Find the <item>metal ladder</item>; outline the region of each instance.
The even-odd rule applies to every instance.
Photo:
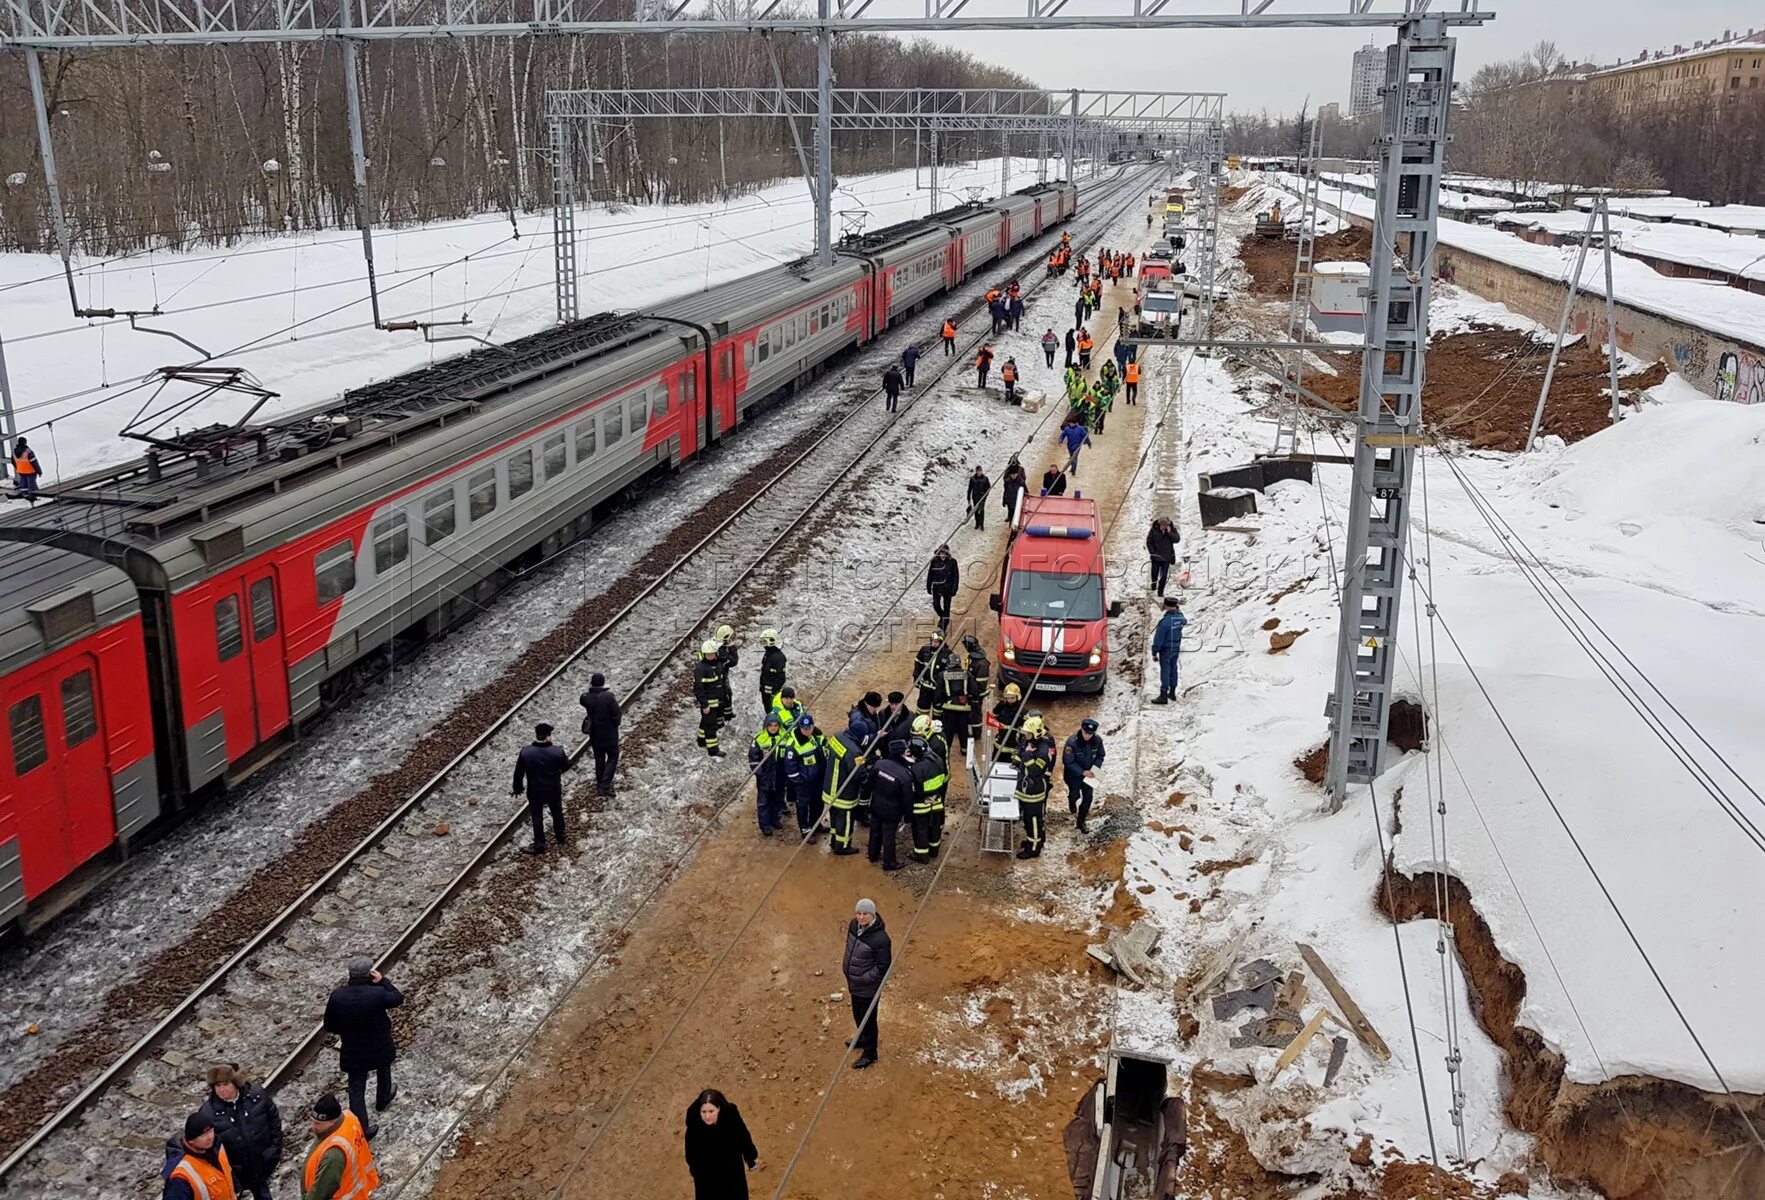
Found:
[[[575,210],[572,189],[570,131],[562,118],[553,114],[549,120],[549,152],[551,173],[555,296],[557,321],[561,326],[578,318],[578,284]]]
[[[1300,165],[1303,187],[1297,237],[1295,265],[1286,339],[1291,343],[1305,342],[1312,297],[1312,272],[1318,212],[1319,164],[1321,153],[1321,121],[1313,119],[1307,149]],[[1272,456],[1282,456],[1298,452],[1300,393],[1304,369],[1304,351],[1290,349],[1285,355],[1281,400],[1278,407],[1276,432]]]

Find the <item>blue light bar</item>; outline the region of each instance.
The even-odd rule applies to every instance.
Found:
[[[1057,538],[1088,539],[1094,536],[1094,529],[1059,525],[1030,525],[1025,527],[1025,532],[1032,536]]]

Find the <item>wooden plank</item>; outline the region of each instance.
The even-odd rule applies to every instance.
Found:
[[[1303,974],[1297,971],[1292,971],[1287,974],[1275,1002],[1275,1011],[1302,1012],[1308,997],[1308,990]]]
[[[1296,947],[1311,970],[1336,1002],[1347,1020],[1349,1028],[1364,1045],[1383,1060],[1390,1061],[1391,1055],[1389,1048],[1362,1010],[1331,970],[1311,946],[1296,942]]]
[[[1273,1080],[1288,1066],[1292,1063],[1312,1037],[1317,1033],[1323,1023],[1325,1013],[1320,1009],[1311,1016],[1295,1038],[1288,1045],[1277,1060],[1269,1079]]]

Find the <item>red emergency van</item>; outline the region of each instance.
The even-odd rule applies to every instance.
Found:
[[[1096,502],[1078,495],[1024,497],[1015,520],[998,590],[990,599],[990,606],[1000,614],[1000,681],[1045,691],[1094,693],[1102,690],[1108,664],[1107,618],[1121,614],[1121,604],[1107,601],[1102,527]]]

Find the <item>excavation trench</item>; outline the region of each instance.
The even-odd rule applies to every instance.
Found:
[[[1506,1116],[1514,1126],[1535,1136],[1541,1161],[1558,1180],[1589,1185],[1611,1200],[1720,1200],[1765,1195],[1765,1160],[1729,1097],[1651,1076],[1625,1075],[1592,1086],[1565,1079],[1563,1058],[1547,1047],[1539,1034],[1516,1023],[1528,989],[1523,971],[1500,954],[1489,927],[1475,909],[1470,892],[1459,879],[1427,873],[1411,878],[1388,866],[1373,901],[1387,917],[1400,921],[1438,918],[1437,889],[1442,882],[1468,987],[1471,1011],[1486,1034],[1504,1052]],[[1737,1098],[1756,1126],[1765,1122],[1765,1097],[1741,1093]]]

